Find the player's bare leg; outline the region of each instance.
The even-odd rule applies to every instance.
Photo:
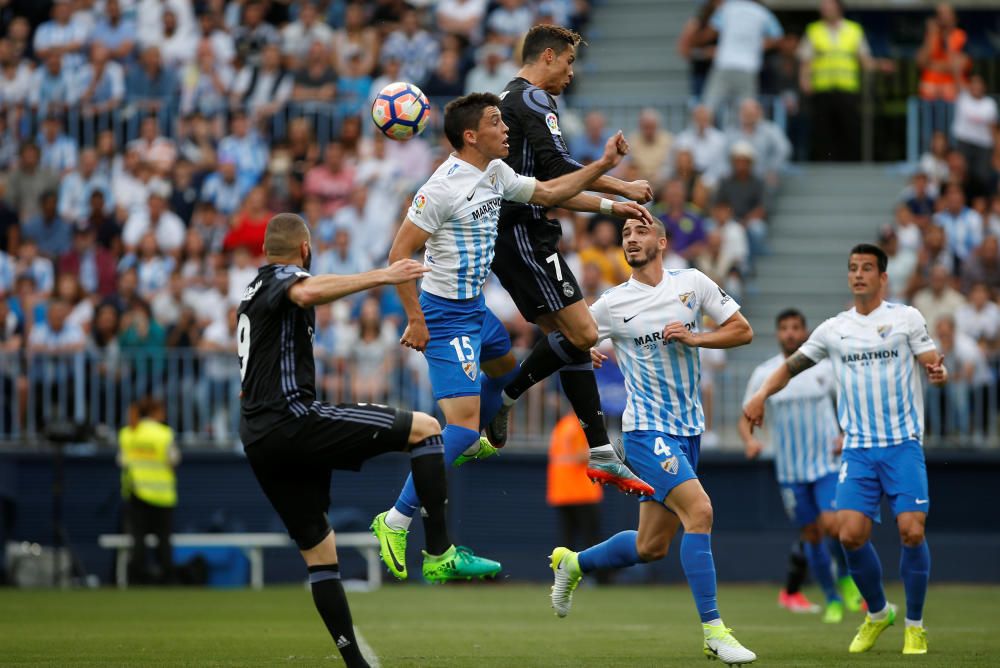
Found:
[[[502,406],[487,428],[487,436],[494,445],[503,445],[506,441],[509,427],[509,414],[516,400],[530,387],[558,370],[564,391],[581,423],[590,448],[590,462],[587,473],[593,479],[604,484],[613,484],[625,493],[653,494],[652,488],[627,468],[610,443],[605,424],[589,350],[597,341],[597,327],[585,302],[580,300],[554,312],[543,314],[535,322],[546,336],[536,346],[522,365],[521,372],[504,390]]]
[[[348,668],[368,668],[369,665],[362,655],[356,639],[349,605],[341,581],[334,534],[331,530],[318,545],[301,552],[308,568],[310,585],[315,605]]]

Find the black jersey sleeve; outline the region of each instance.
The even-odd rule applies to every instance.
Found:
[[[263,291],[262,295],[268,308],[275,309],[291,303],[287,295],[289,288],[297,282],[311,276],[306,270],[294,265],[282,265],[275,268],[272,280],[262,287]]]
[[[554,102],[548,93],[538,88],[527,88],[522,93],[522,114],[523,132],[533,151],[536,164],[542,168],[535,172],[549,178],[554,178],[577,170],[583,166],[571,157],[560,127],[558,113]]]

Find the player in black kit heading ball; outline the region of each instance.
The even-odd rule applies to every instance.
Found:
[[[357,645],[348,604],[341,582],[334,536],[325,515],[330,503],[331,470],[336,469],[359,470],[365,460],[386,452],[409,452],[415,488],[425,511],[424,522],[427,544],[425,564],[430,560],[442,579],[449,579],[464,558],[450,542],[446,525],[446,477],[440,424],[431,415],[372,404],[325,404],[316,400],[313,340],[316,306],[380,285],[397,284],[418,279],[426,270],[421,263],[405,258],[388,267],[356,275],[309,275],[311,249],[309,229],[299,216],[285,213],[273,217],[267,225],[264,246],[266,263],[246,289],[238,310],[237,344],[242,384],[240,435],[249,461],[259,484],[296,542],[307,565],[314,603],[349,668],[368,666]]]
[[[543,206],[504,201],[501,209],[495,253],[492,269],[527,321],[536,323],[545,335],[522,363],[518,376],[503,389],[503,406],[486,429],[492,445],[501,446],[506,442],[509,412],[516,401],[528,388],[558,370],[565,393],[583,427],[591,451],[587,474],[599,482],[613,484],[626,493],[653,494],[653,488],[633,474],[623,463],[609,442],[590,356],[590,348],[597,343],[598,331],[573,273],[558,250],[561,228],[558,221],[548,220]],[[553,96],[561,94],[573,80],[573,65],[581,36],[568,29],[551,25],[537,25],[525,37],[522,55],[524,65],[500,96],[503,122],[509,127],[509,156],[504,160],[518,173],[545,181],[582,168],[570,155],[559,125],[558,110]],[[644,203],[652,200],[652,191],[647,181],[624,182],[606,174],[593,182],[591,189]],[[610,215],[613,202],[603,198],[600,211]]]

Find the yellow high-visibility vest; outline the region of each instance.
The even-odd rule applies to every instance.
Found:
[[[174,434],[171,428],[153,420],[144,419],[140,421],[136,427],[125,427],[119,431],[119,441],[123,471],[123,491],[128,495],[132,495],[149,504],[164,507],[174,507],[177,501],[175,475],[170,460],[170,450],[174,440]]]
[[[841,91],[856,92],[860,90],[860,69],[858,53],[864,35],[863,30],[858,23],[843,19],[834,41],[829,27],[822,21],[816,21],[808,25],[806,34],[814,49],[814,55],[811,68],[813,92]]]

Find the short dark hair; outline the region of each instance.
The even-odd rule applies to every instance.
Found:
[[[777,314],[775,321],[776,326],[779,326],[783,321],[794,318],[799,320],[804,328],[807,326],[806,318],[802,312],[795,308],[786,308]]]
[[[467,130],[477,130],[485,109],[492,106],[499,107],[501,101],[499,97],[492,93],[472,93],[453,100],[446,105],[444,115],[444,132],[451,145],[457,150],[461,150],[464,145],[463,133]]]
[[[885,252],[877,245],[866,243],[862,243],[855,246],[851,250],[850,255],[871,255],[876,257],[879,273],[885,273],[887,270],[888,258]]]
[[[564,27],[554,25],[545,24],[537,25],[530,29],[525,38],[522,49],[522,62],[531,63],[536,61],[546,49],[551,48],[558,56],[569,46],[577,47],[583,41],[580,35],[574,31]]]
[[[300,216],[292,213],[279,213],[270,219],[265,229],[264,252],[268,257],[277,258],[287,257],[295,253],[302,241],[306,241],[310,238],[308,226]]]

